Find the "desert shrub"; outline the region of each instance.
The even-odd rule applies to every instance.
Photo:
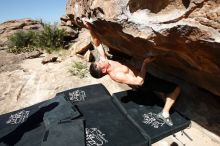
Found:
[[[34,47],[35,33],[36,32],[30,31],[17,31],[16,33],[9,37],[9,42],[8,44],[9,48],[9,52],[15,53],[28,52],[33,51]]]
[[[66,34],[64,30],[58,29],[56,26],[44,25],[44,29],[38,33],[37,38],[35,44],[36,42],[36,46],[41,47],[45,49],[50,52],[51,51],[56,50],[60,48],[63,48],[64,46],[64,40],[65,34]]]
[[[27,47],[19,48],[14,47],[10,47],[8,50],[8,52],[18,54],[20,53],[31,52],[37,49],[34,47],[29,47],[31,46]]]
[[[87,77],[88,69],[87,64],[83,63],[79,61],[75,62],[72,63],[70,69],[69,67],[69,71],[72,75],[77,76],[80,78],[82,78]]]
[[[57,50],[64,47],[64,38],[66,34],[64,30],[59,29],[54,25],[44,24],[43,26],[43,30],[39,31],[18,31],[13,35],[9,38],[9,42],[8,44],[9,48],[9,52],[17,53],[33,51],[35,47],[36,48],[39,47],[46,50],[49,53],[55,50]]]

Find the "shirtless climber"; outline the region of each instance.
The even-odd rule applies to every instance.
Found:
[[[140,72],[138,73],[134,70],[127,66],[120,63],[116,61],[110,60],[106,57],[104,50],[100,41],[94,31],[91,23],[84,19],[83,22],[85,27],[90,31],[92,39],[93,42],[100,55],[100,58],[98,62],[91,63],[90,69],[90,73],[93,77],[98,78],[100,78],[106,75],[109,75],[111,79],[117,82],[126,84],[131,85],[143,86],[144,90],[148,90],[155,91],[159,92],[162,97],[164,98],[165,104],[162,111],[161,112],[157,114],[157,118],[163,120],[168,126],[172,126],[173,124],[172,120],[171,120],[169,112],[172,106],[175,102],[180,93],[180,87],[175,84],[171,83],[167,81],[161,80],[147,73],[147,65],[152,62],[157,58],[153,57],[149,57],[145,59],[144,59]],[[169,84],[168,88],[164,89],[164,85],[165,87]],[[159,87],[155,84],[156,82],[159,83]]]

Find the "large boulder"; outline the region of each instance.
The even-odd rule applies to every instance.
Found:
[[[0,24],[0,48],[4,48],[7,47],[7,43],[9,36],[10,36],[16,32],[16,31],[21,30],[39,30],[43,28],[43,26],[41,22],[35,20],[29,19],[19,19],[17,20],[12,20],[4,22]]]
[[[190,82],[210,91],[216,95],[220,95],[220,44],[220,0],[161,0],[157,1],[151,0],[114,0],[110,1],[96,0],[68,0],[66,10],[67,15],[71,15],[75,18],[85,16],[94,18],[93,26],[101,41],[109,47],[141,60],[150,55],[158,56],[158,60],[152,65],[152,69],[156,72],[160,72],[170,76]]]

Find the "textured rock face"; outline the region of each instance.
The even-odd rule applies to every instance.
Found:
[[[151,0],[114,0],[110,1],[96,0],[68,0],[66,11],[67,15],[71,15],[73,19],[84,16],[96,18],[93,24],[95,30],[102,42],[111,48],[125,53],[138,59],[142,59],[149,55],[159,56],[157,60],[152,66],[153,70],[188,81],[208,90],[217,95],[220,95],[220,28],[220,0],[161,0],[157,1]]]
[[[0,48],[2,48],[6,47],[7,44],[6,44],[8,40],[8,37],[15,33],[18,30],[37,30],[42,28],[42,24],[40,24],[40,22],[29,19],[18,19],[20,20],[15,20],[7,21],[3,23],[0,24]]]

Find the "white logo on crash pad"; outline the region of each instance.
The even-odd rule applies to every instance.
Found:
[[[108,143],[108,139],[107,141],[104,137],[106,135],[99,130],[100,129],[94,128],[87,128],[85,129],[86,131],[86,145],[89,146],[101,146],[105,144],[106,143]]]
[[[28,111],[23,110],[18,112],[14,114],[12,114],[9,118],[7,122],[6,120],[6,124],[19,124],[24,122],[26,118],[27,120],[29,113],[29,111]]]
[[[75,102],[84,101],[86,96],[85,91],[81,90],[76,90],[72,92],[69,92],[69,100]]]
[[[163,126],[163,125],[166,123],[162,121],[158,121],[156,118],[156,114],[151,112],[148,113],[143,115],[144,120],[142,122],[154,128],[158,128]]]

